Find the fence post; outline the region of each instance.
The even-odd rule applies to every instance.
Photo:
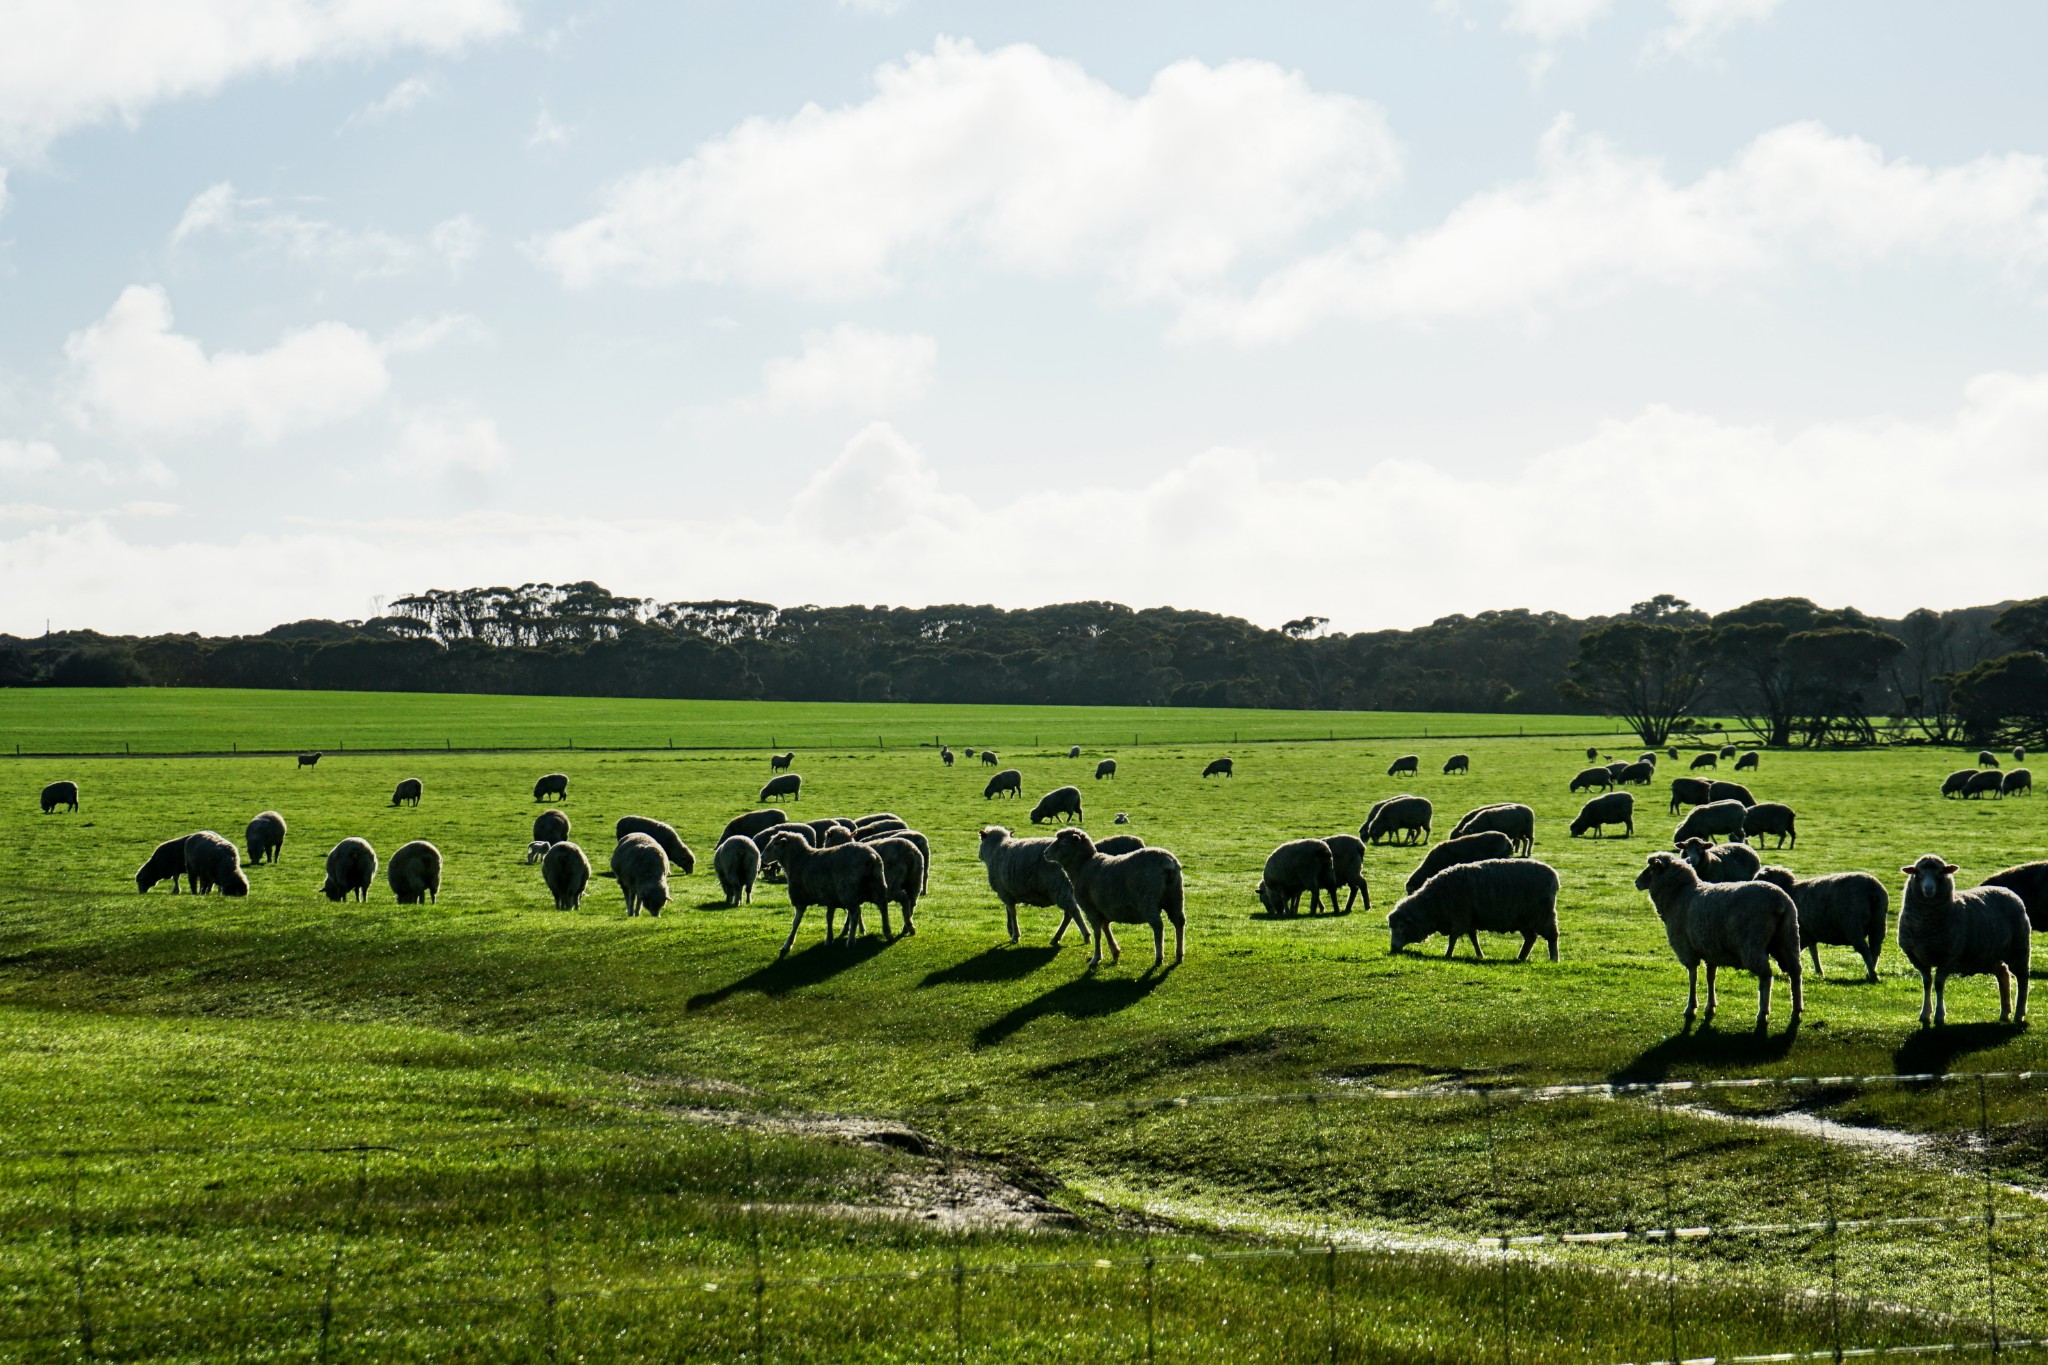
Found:
[[[539,1123],[529,1125],[529,1146],[535,1213],[541,1255],[544,1353],[549,1360],[554,1360],[557,1350],[557,1295],[553,1278],[551,1237],[549,1226],[545,1178],[540,1148],[541,1132]]]
[[[86,1278],[82,1244],[82,1233],[78,1202],[79,1184],[79,1157],[77,1152],[65,1152],[69,1177],[69,1237],[73,1263],[74,1306],[83,1355],[90,1360],[94,1353],[93,1326],[86,1291]]]
[[[1996,1248],[1995,1241],[1996,1217],[1995,1190],[1989,1140],[1987,1082],[1980,1073],[1977,1079],[1979,1095],[1980,1124],[1979,1141],[1985,1197],[1985,1214],[1988,1314],[1991,1333],[1991,1356],[1994,1361],[2001,1357],[2002,1346],[1998,1313]]]

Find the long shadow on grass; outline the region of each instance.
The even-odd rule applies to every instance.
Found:
[[[993,947],[950,966],[933,970],[920,983],[921,988],[952,984],[991,984],[1020,980],[1053,961],[1061,950],[1050,946]]]
[[[2023,1028],[2015,1025],[1992,1023],[1973,1023],[1918,1029],[1893,1052],[1894,1071],[1905,1075],[1946,1074],[1963,1055],[1998,1046],[2021,1035]]]
[[[1114,1014],[1140,1001],[1166,979],[1170,972],[1149,970],[1137,977],[1104,978],[1090,974],[1083,976],[1049,990],[984,1026],[975,1034],[976,1047],[985,1047],[1000,1043],[1035,1020],[1056,1014],[1074,1020]]]
[[[751,992],[776,997],[819,984],[880,954],[887,946],[878,936],[868,935],[848,943],[843,941],[819,942],[786,958],[781,958],[722,987],[690,997],[685,1009],[692,1012],[718,1005],[737,994]]]
[[[1658,1042],[1609,1076],[1610,1084],[1644,1084],[1665,1081],[1676,1067],[1698,1067],[1724,1072],[1753,1069],[1786,1058],[1800,1031],[1796,1018],[1782,1032],[1758,1034],[1752,1029],[1724,1030],[1712,1024],[1691,1028]],[[1744,1012],[1745,1017],[1753,1018],[1753,1012]]]

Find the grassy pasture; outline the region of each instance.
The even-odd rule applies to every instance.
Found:
[[[308,773],[279,758],[15,761],[0,832],[0,1114],[0,1358],[77,1355],[82,1304],[100,1355],[140,1358],[578,1355],[752,1358],[755,1256],[767,1291],[761,1344],[772,1359],[1142,1359],[1149,1302],[1158,1357],[1302,1358],[1461,1359],[1497,1354],[1504,1323],[1520,1359],[1622,1360],[1686,1356],[1829,1346],[1959,1340],[1989,1331],[1983,1228],[1733,1234],[1691,1242],[1546,1246],[1502,1263],[1454,1250],[1480,1236],[1928,1214],[2025,1213],[2048,1185],[2048,1133],[2040,1084],[1944,1085],[1805,1085],[1648,1098],[1492,1099],[1466,1086],[2044,1068],[2039,1032],[1998,1027],[1988,980],[1957,982],[1947,1031],[1917,1029],[1918,988],[1892,944],[1873,987],[1834,949],[1795,1037],[1782,982],[1770,1035],[1750,1036],[1753,984],[1725,979],[1720,1025],[1680,1035],[1684,981],[1632,876],[1670,830],[1660,784],[1639,795],[1635,839],[1566,838],[1584,739],[1470,741],[1471,777],[1436,775],[1449,743],[1278,743],[1234,750],[1236,779],[1198,779],[1216,744],[1065,748],[1007,749],[1030,795],[1076,780],[1098,834],[1118,809],[1188,868],[1189,961],[1152,974],[1146,933],[1124,933],[1124,962],[1089,974],[1081,946],[1047,947],[1055,912],[1024,912],[1025,943],[1010,947],[972,851],[981,823],[1023,824],[1021,803],[981,799],[986,770],[907,749],[803,748],[801,816],[894,809],[933,839],[936,867],[914,939],[827,946],[810,920],[789,960],[774,961],[788,913],[778,887],[726,910],[705,867],[661,918],[626,920],[609,881],[560,915],[522,858],[539,772],[568,771],[573,836],[600,857],[617,815],[643,811],[674,822],[708,864],[710,840],[768,776],[762,753],[332,756]],[[1250,894],[1265,853],[1283,837],[1354,829],[1370,802],[1402,789],[1435,801],[1439,836],[1468,805],[1516,798],[1539,812],[1538,854],[1561,870],[1564,961],[1517,964],[1501,938],[1483,961],[1387,951],[1383,919],[1417,853],[1371,852],[1372,912],[1273,921]],[[1751,787],[1800,811],[1800,848],[1771,856],[1805,872],[1895,869],[1931,849],[1978,875],[2042,852],[2047,806],[1937,799],[1954,753],[1766,754]],[[1079,1217],[1066,1230],[945,1232],[898,1219],[846,1217],[958,1156],[1048,1190]],[[284,857],[242,902],[134,892],[130,874],[158,839],[203,826],[231,835],[266,806],[292,822]],[[323,850],[350,833],[389,851],[424,836],[449,860],[438,907],[332,907],[313,891]],[[2014,1220],[1991,1245],[2002,1335],[2048,1335],[2044,1224]],[[1923,1158],[1895,1161],[1716,1115],[1798,1111],[1928,1136]],[[940,1156],[844,1143],[797,1125],[706,1121],[702,1113],[882,1116],[941,1140]],[[1272,1251],[1337,1240],[1344,1255],[1144,1264],[1144,1257]],[[37,816],[34,790],[61,775],[84,789],[78,815]],[[1424,756],[1419,778],[1387,779],[1387,762],[1410,747]],[[387,805],[395,780],[424,778],[420,808]],[[1086,777],[1103,755],[1121,761],[1114,783]],[[1677,1268],[1678,1291],[1632,1273]]]

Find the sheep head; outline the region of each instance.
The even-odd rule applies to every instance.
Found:
[[[1910,876],[1908,889],[1917,891],[1922,901],[1938,903],[1948,901],[1954,893],[1954,874],[1959,870],[1958,865],[1947,863],[1940,855],[1928,854],[1900,870]]]

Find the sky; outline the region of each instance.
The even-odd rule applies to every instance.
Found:
[[[1717,611],[1760,596],[1799,595],[1888,615],[2038,594],[2048,573],[2048,99],[2048,7],[2012,0],[1949,7],[1881,0],[1429,0],[996,4],[903,0],[0,0],[0,631],[245,632],[305,617],[362,618],[419,589],[588,579],[650,599],[1025,606],[1094,598],[1372,630],[1510,606],[1600,614],[1665,591]]]

